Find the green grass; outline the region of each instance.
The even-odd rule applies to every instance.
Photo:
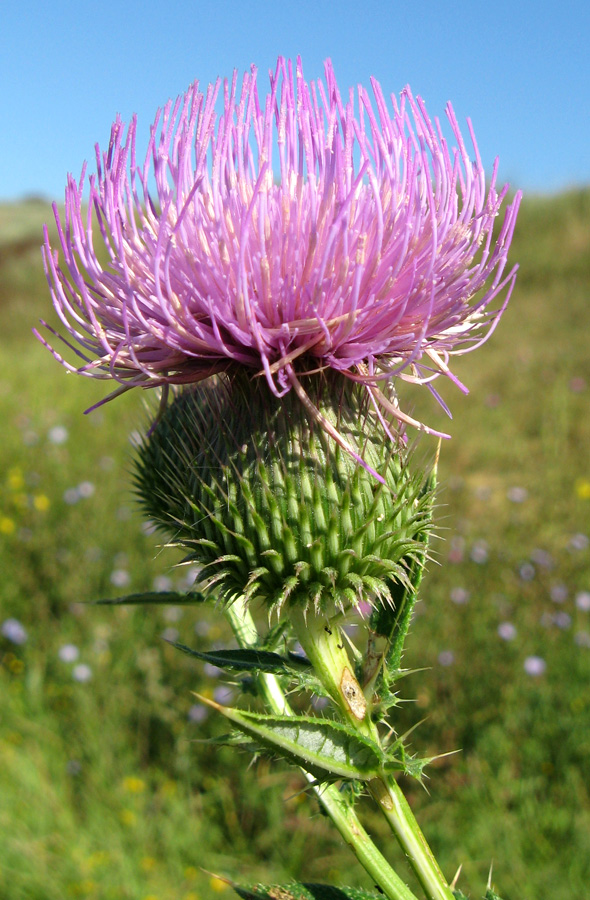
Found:
[[[81,411],[105,395],[105,386],[66,375],[29,332],[50,306],[39,254],[40,223],[52,213],[41,203],[0,207],[0,622],[16,617],[27,630],[28,640],[20,646],[0,637],[0,897],[7,900],[188,900],[213,898],[224,887],[201,869],[248,881],[333,880],[371,886],[301,787],[298,775],[263,761],[248,769],[247,757],[194,741],[219,731],[216,722],[191,723],[191,691],[217,688],[198,665],[160,640],[165,629],[176,628],[184,642],[205,648],[227,636],[215,611],[191,609],[170,622],[161,610],[112,609],[87,605],[85,601],[151,587],[159,576],[179,585],[186,574],[143,528],[129,490],[130,435],[145,424],[141,393],[126,395],[85,418]],[[436,559],[429,567],[405,659],[408,667],[431,667],[401,683],[408,702],[398,713],[400,729],[426,718],[414,736],[414,747],[425,753],[461,750],[433,765],[427,792],[409,783],[405,788],[448,877],[463,863],[462,889],[480,896],[493,858],[495,883],[506,900],[576,900],[586,894],[590,868],[590,614],[576,607],[576,594],[590,590],[590,549],[580,536],[590,534],[590,305],[590,190],[524,202],[511,256],[522,265],[512,302],[491,342],[455,367],[472,392],[465,398],[449,385],[441,387],[453,411],[452,440],[442,447]],[[426,391],[413,390],[407,400],[428,424],[448,426]],[[405,867],[378,818],[364,803],[361,811],[388,855]],[[537,678],[526,674],[523,663],[530,655],[544,658],[547,671]],[[58,650],[68,643],[80,649],[76,662],[62,662]],[[72,678],[75,664],[89,665],[93,676],[87,683]],[[502,640],[496,629],[509,621],[517,631],[513,641]],[[56,425],[68,430],[64,443],[54,443]]]

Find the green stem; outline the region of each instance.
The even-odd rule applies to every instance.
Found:
[[[294,609],[290,616],[296,634],[316,674],[338,707],[345,721],[366,736],[375,740],[376,728],[367,714],[368,706],[365,696],[354,674],[354,667],[350,660],[337,626],[330,624],[327,617]]]
[[[328,624],[327,617],[309,611],[292,613],[292,619],[297,636],[317,675],[339,708],[344,719],[361,733],[377,743],[381,743],[377,727],[371,718],[370,707],[352,671],[353,667],[343,644],[338,627]],[[429,900],[454,900],[453,895],[400,787],[391,775],[371,780],[367,785],[403,850]]]
[[[414,870],[427,897],[431,900],[454,900],[454,896],[433,854],[399,785],[391,775],[368,782],[368,789],[380,808]]]
[[[361,824],[352,806],[334,785],[318,785],[310,774],[304,771],[304,775],[313,788],[319,801],[346,843],[350,846],[360,863],[389,900],[418,900],[415,896],[387,862]],[[256,646],[258,639],[257,628],[247,606],[241,599],[236,599],[226,610],[226,614],[240,647],[244,648]],[[261,673],[256,677],[264,700],[273,713],[280,715],[293,715],[292,710],[276,677],[268,673]]]

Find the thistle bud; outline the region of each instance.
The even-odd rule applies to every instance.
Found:
[[[234,596],[261,601],[276,612],[291,604],[329,614],[368,599],[375,604],[391,603],[394,586],[406,583],[409,563],[423,548],[423,539],[430,526],[430,503],[422,489],[424,478],[410,474],[403,442],[384,442],[382,425],[364,386],[331,372],[301,380],[315,411],[313,416],[292,391],[277,399],[262,378],[251,379],[242,372],[217,378],[178,394],[138,451],[135,480],[141,504],[149,517],[177,544],[186,548],[200,568],[198,583],[229,603]],[[360,461],[336,443],[319,420],[343,437]]]

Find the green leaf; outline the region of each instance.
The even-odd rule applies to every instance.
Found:
[[[486,892],[484,900],[503,900],[490,888],[488,888]]]
[[[241,710],[227,708],[195,693],[200,701],[220,712],[240,730],[276,755],[299,766],[322,782],[338,780],[368,780],[379,775],[383,769],[385,758],[379,746],[369,739],[361,736],[346,725],[314,717],[284,716],[263,715]]]
[[[234,747],[250,750],[256,754],[266,752],[250,738],[239,732],[233,732],[221,735],[217,737],[213,737],[204,739],[196,739],[196,742],[210,745]]]
[[[455,898],[455,900],[468,900],[467,896],[460,890],[458,889],[453,889],[453,894]]]
[[[111,599],[102,599],[95,602],[100,605],[132,605],[155,604],[188,605],[193,605],[208,601],[204,594],[194,591],[188,593],[184,593],[171,591],[165,591],[159,592],[153,591],[149,592],[132,594],[122,597]]]
[[[289,619],[280,621],[274,626],[264,635],[260,645],[262,649],[273,651],[285,637],[290,625]]]
[[[407,755],[405,752],[399,757],[394,757],[390,759],[386,765],[387,771],[402,771],[407,775],[416,779],[422,783],[424,769],[437,757],[424,758],[422,759]]]
[[[369,626],[376,636],[386,637],[388,645],[384,661],[384,679],[387,685],[393,676],[400,670],[402,654],[423,574],[427,555],[431,527],[432,511],[437,481],[438,454],[435,462],[419,491],[417,496],[418,508],[422,522],[412,552],[405,557],[406,571],[406,578],[395,583],[390,588],[390,601],[379,603],[372,614]]]
[[[206,652],[195,650],[175,641],[168,641],[176,648],[192,656],[221,668],[228,668],[243,671],[258,671],[270,673],[283,672],[293,669],[308,669],[311,665],[308,660],[295,654],[284,657],[274,652],[254,649],[239,649],[212,651]]]
[[[243,900],[382,900],[381,895],[358,888],[346,887],[338,887],[327,884],[301,883],[293,883],[285,885],[256,885],[251,888],[244,888],[232,883],[232,887]]]
[[[297,671],[296,675],[298,684],[298,689],[314,695],[319,698],[323,698],[334,704],[333,699],[317,676],[315,676],[313,668],[307,670],[301,669]]]

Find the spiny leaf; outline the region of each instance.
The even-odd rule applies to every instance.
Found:
[[[404,742],[407,735],[415,729],[412,728],[403,736],[397,739],[385,753],[387,761],[385,768],[389,771],[402,771],[406,774],[422,782],[425,768],[437,760],[454,754],[459,751],[451,751],[433,756],[420,758],[407,752]]]
[[[273,651],[279,644],[285,636],[290,626],[290,620],[286,619],[278,622],[275,626],[271,627],[267,633],[263,637],[260,645],[261,649]]]
[[[383,682],[388,685],[400,669],[403,650],[424,570],[429,542],[431,517],[437,481],[438,455],[428,476],[418,491],[417,502],[417,510],[422,519],[422,527],[419,531],[413,546],[402,562],[407,566],[406,578],[393,583],[390,589],[391,603],[380,603],[371,616],[370,626],[375,636],[381,636],[386,638],[388,645],[383,662],[383,667],[379,681],[378,690],[383,688]]]
[[[301,669],[297,672],[297,676],[298,686],[300,690],[305,691],[316,696],[332,701],[332,698],[318,677],[314,673],[313,668],[306,670]]]
[[[379,895],[359,888],[345,887],[338,887],[327,884],[305,883],[293,883],[285,885],[273,885],[267,886],[258,884],[250,888],[244,888],[230,882],[237,894],[244,900],[378,900]]]
[[[408,775],[421,782],[423,777],[424,769],[437,757],[421,758],[409,757],[405,755],[403,762],[399,767]]]
[[[209,745],[237,747],[240,749],[248,749],[258,753],[261,748],[251,739],[247,737],[241,732],[231,732],[215,737],[203,739],[196,739],[196,743],[201,743]]]
[[[179,642],[169,641],[174,647],[205,662],[207,662],[220,668],[228,668],[243,671],[257,671],[270,673],[283,672],[292,669],[308,669],[311,665],[307,659],[295,654],[289,654],[287,658],[273,652],[254,649],[238,649],[203,652],[188,647]]]
[[[112,599],[103,599],[96,601],[97,604],[112,605],[132,605],[155,604],[192,605],[208,601],[204,594],[194,591],[187,593],[168,591],[157,592],[152,591],[148,592],[131,594],[126,596]]]
[[[260,715],[245,711],[227,708],[195,693],[200,701],[220,712],[240,730],[280,757],[288,760],[314,775],[319,781],[348,780],[368,780],[376,776],[382,771],[385,759],[380,747],[368,738],[361,737],[358,733],[345,725],[314,717]]]

